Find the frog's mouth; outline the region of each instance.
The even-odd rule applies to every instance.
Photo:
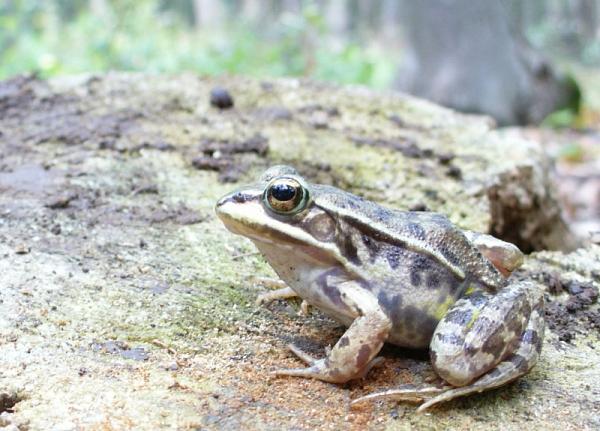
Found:
[[[300,230],[282,221],[276,219],[266,212],[263,206],[260,202],[260,195],[254,196],[247,194],[242,194],[238,192],[225,196],[218,201],[215,207],[215,212],[226,228],[233,233],[247,237],[255,241],[263,242],[281,246],[289,245],[290,247],[304,244],[305,241],[285,232],[293,231],[297,235],[302,233]],[[304,234],[308,238],[308,235]]]
[[[334,244],[320,241],[300,227],[278,218],[267,212],[261,202],[261,195],[256,193],[253,197],[248,191],[242,193],[238,192],[227,195],[219,200],[215,207],[215,212],[227,229],[233,233],[247,237],[256,243],[264,244],[280,249],[284,252],[290,251],[296,253],[301,253],[324,263],[343,259]]]

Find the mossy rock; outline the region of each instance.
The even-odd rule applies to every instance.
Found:
[[[494,130],[488,118],[461,115],[406,95],[376,93],[360,88],[341,88],[295,80],[260,81],[243,78],[208,79],[190,75],[172,77],[129,74],[110,74],[43,81],[24,76],[0,83],[0,359],[0,426],[25,429],[330,429],[351,428],[511,429],[527,425],[548,428],[597,427],[600,396],[599,355],[593,347],[599,331],[585,322],[596,308],[589,306],[568,323],[549,332],[541,361],[532,373],[507,388],[453,402],[424,415],[415,415],[413,407],[386,403],[349,410],[349,400],[373,390],[421,380],[431,373],[425,354],[386,348],[384,367],[370,373],[366,380],[341,386],[299,379],[274,379],[268,371],[298,363],[285,349],[286,342],[296,341],[315,351],[335,341],[344,329],[318,313],[298,317],[298,304],[279,302],[263,308],[253,305],[259,289],[250,281],[253,275],[274,275],[249,242],[226,232],[211,211],[217,198],[240,183],[253,180],[265,167],[277,163],[291,164],[311,180],[332,184],[393,207],[441,211],[464,228],[492,232],[514,241],[527,251],[549,248],[573,248],[577,243],[562,221],[548,182],[547,162],[537,144],[518,138],[514,132]],[[546,286],[548,278],[597,284],[598,249],[590,246],[567,255],[547,251],[531,257],[520,275]],[[235,106],[226,109],[210,106],[210,91],[220,85],[231,94]],[[569,293],[553,291],[550,302],[568,301]],[[566,329],[573,333],[569,340],[560,339]]]

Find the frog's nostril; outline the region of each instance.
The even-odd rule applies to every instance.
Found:
[[[232,195],[231,196],[231,200],[232,200],[238,203],[243,203],[248,201],[252,199],[252,196],[248,194],[241,192],[237,192]]]
[[[229,194],[219,199],[216,205],[217,208],[222,206],[229,202],[240,203],[244,203],[252,199],[253,195],[242,192],[234,192],[236,193]]]

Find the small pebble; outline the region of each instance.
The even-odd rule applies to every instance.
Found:
[[[179,370],[179,368],[178,364],[174,362],[174,363],[164,365],[164,369],[167,371],[175,371]]]
[[[28,254],[30,251],[30,247],[27,245],[23,243],[18,245],[17,245],[14,250],[16,254],[20,254],[20,255],[24,254]]]
[[[329,124],[328,123],[328,116],[325,112],[319,111],[313,113],[309,121],[312,126],[317,129],[324,129],[328,128]]]
[[[408,211],[429,211],[428,207],[423,203],[417,203],[408,209],[410,210]]]
[[[62,194],[54,197],[48,202],[47,202],[45,206],[51,209],[63,209],[68,207],[72,200],[77,199],[78,195],[72,191],[68,193]]]
[[[459,180],[462,179],[462,173],[461,169],[455,166],[449,166],[446,172],[446,173],[448,176]]]
[[[234,107],[234,102],[232,97],[228,90],[221,87],[214,87],[210,93],[210,104],[215,107],[221,109],[228,109]]]

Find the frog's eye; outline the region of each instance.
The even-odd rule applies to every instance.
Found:
[[[279,177],[272,180],[267,186],[264,193],[263,200],[266,206],[275,213],[289,215],[295,214],[305,209],[308,202],[308,198],[309,194],[307,188],[301,184],[298,180],[288,177]]]

